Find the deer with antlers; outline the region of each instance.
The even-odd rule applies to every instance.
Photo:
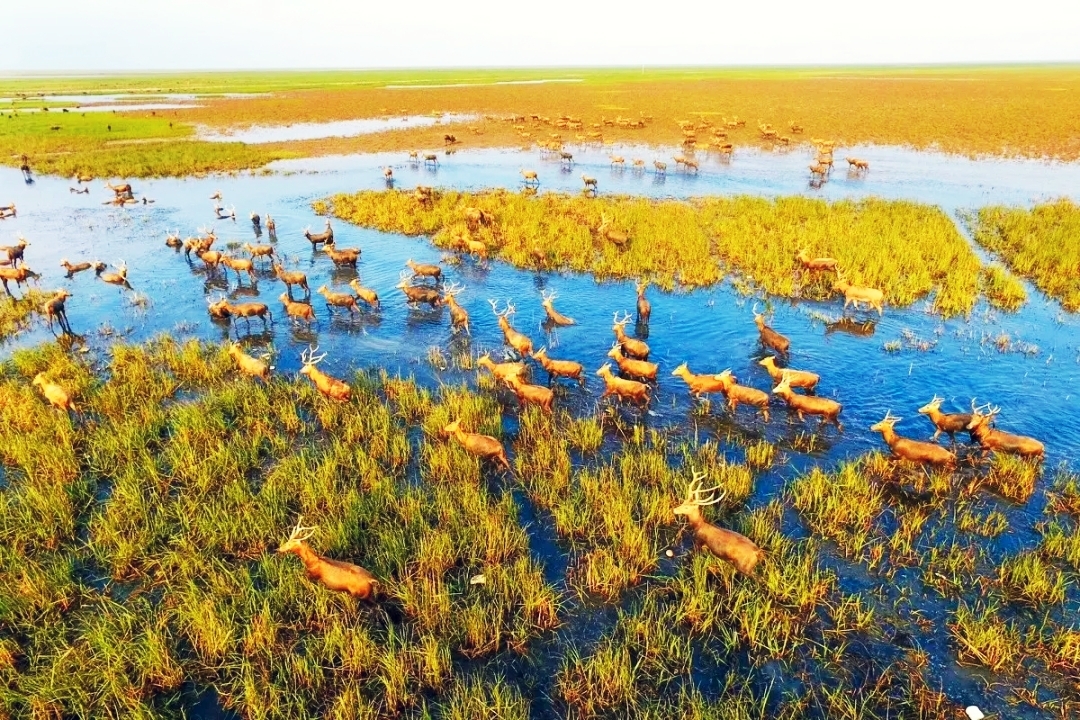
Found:
[[[230,304],[227,298],[222,297],[217,301],[207,300],[209,313],[212,317],[222,319],[232,319],[243,318],[250,329],[250,317],[257,317],[261,319],[265,330],[268,326],[268,319],[272,322],[272,314],[268,306],[263,303],[253,302]]]
[[[804,248],[797,253],[796,259],[800,262],[804,269],[812,271],[832,271],[837,269],[837,262],[834,258],[824,257],[815,258],[808,255],[807,250]]]
[[[469,324],[469,314],[457,301],[456,296],[462,292],[464,288],[460,283],[453,283],[443,289],[443,300],[449,309],[451,321],[452,331],[456,332],[463,329],[469,335],[471,335]]]
[[[628,233],[616,231],[611,229],[611,222],[607,215],[602,213],[601,218],[602,222],[597,229],[597,234],[611,242],[618,247],[624,247],[630,240]]]
[[[944,399],[935,394],[931,401],[919,408],[918,412],[929,417],[936,429],[932,439],[936,441],[943,431],[947,433],[952,441],[955,442],[955,432],[968,431],[970,439],[975,439],[968,429],[974,415],[967,413],[943,413],[940,409]]]
[[[360,600],[368,599],[376,593],[379,582],[370,572],[354,564],[327,558],[317,555],[306,542],[318,528],[302,526],[302,515],[288,539],[278,547],[277,553],[294,553],[305,566],[307,576],[332,591],[345,592]]]
[[[268,383],[270,379],[270,368],[268,364],[262,360],[254,357],[245,353],[238,342],[233,342],[227,351],[236,363],[238,368],[242,374],[259,379]]]
[[[43,305],[42,310],[47,319],[50,331],[52,329],[54,319],[58,322],[62,331],[70,334],[71,332],[66,313],[66,300],[73,296],[65,289],[60,289]]]
[[[513,304],[507,301],[506,307],[501,312],[498,308],[497,301],[488,299],[488,301],[498,319],[499,326],[503,333],[506,344],[512,347],[523,359],[533,351],[532,341],[527,336],[513,328],[507,318],[513,316],[516,311]]]
[[[755,302],[752,310],[754,317],[754,321],[758,329],[761,344],[766,348],[771,349],[784,356],[787,356],[790,345],[790,340],[786,337],[776,331],[766,323],[764,314],[757,312],[757,306]]]
[[[852,304],[857,311],[860,307],[860,303],[865,303],[869,309],[875,309],[879,312],[879,316],[883,316],[884,293],[880,289],[857,286],[850,284],[843,273],[838,268],[836,280],[832,287],[834,291],[843,293],[845,298],[844,309]]]
[[[179,230],[168,232],[165,241],[165,246],[175,249],[180,249],[183,245],[183,241],[179,234]]]
[[[926,464],[945,466],[955,466],[957,458],[955,454],[936,444],[912,440],[898,435],[894,429],[894,425],[902,419],[892,415],[890,409],[882,420],[870,427],[871,431],[880,432],[891,451],[893,455],[903,460]]]
[[[436,288],[428,286],[416,286],[411,284],[411,278],[407,270],[400,272],[399,279],[399,283],[395,286],[402,290],[406,297],[408,304],[413,305],[420,303],[426,303],[432,308],[436,308],[442,305],[443,299],[441,294]]]
[[[483,460],[490,460],[509,472],[511,468],[507,458],[505,449],[500,441],[494,437],[465,431],[460,428],[460,420],[454,420],[443,427],[440,434],[444,437],[453,437],[455,441],[469,453]]]
[[[618,312],[615,312],[613,322],[612,330],[624,354],[631,358],[644,360],[648,358],[650,351],[650,347],[645,342],[638,339],[629,337],[625,332],[625,327],[630,321],[629,313],[625,313],[621,319]]]
[[[725,395],[729,409],[734,417],[740,404],[752,405],[758,409],[765,422],[770,420],[769,408],[769,394],[755,388],[739,385],[736,378],[729,368],[716,376],[723,386],[719,390]]]
[[[1033,438],[1014,434],[992,428],[989,423],[1000,413],[1000,408],[988,404],[980,408],[976,406],[975,399],[972,399],[972,418],[967,427],[973,437],[980,445],[984,452],[1000,452],[1043,459],[1045,448],[1043,443]]]
[[[674,515],[684,515],[693,532],[695,549],[707,548],[715,557],[730,563],[743,575],[750,576],[764,553],[756,544],[742,534],[707,523],[702,515],[701,508],[719,503],[724,499],[724,495],[714,495],[720,486],[707,489],[700,488],[706,474],[695,472],[683,502],[672,510]]]
[[[672,376],[679,377],[686,383],[692,395],[698,399],[706,399],[705,396],[719,392],[723,394],[727,386],[726,378],[719,374],[712,374],[700,375],[692,373],[688,367],[688,363],[684,362],[672,372]]]
[[[650,399],[649,394],[650,390],[648,385],[637,381],[618,377],[611,372],[610,363],[606,363],[598,369],[596,374],[604,380],[605,390],[600,399],[612,395],[624,400],[629,400],[642,405],[647,405]]]
[[[542,290],[542,305],[545,311],[548,321],[551,325],[563,327],[577,324],[575,320],[558,312],[553,306],[553,302],[558,296],[556,292],[549,290]]]
[[[830,422],[836,425],[838,429],[842,431],[842,426],[839,420],[839,416],[842,410],[842,405],[834,400],[813,396],[800,395],[793,390],[791,386],[790,375],[785,373],[779,384],[771,391],[783,398],[791,409],[795,410],[800,421],[805,421],[805,415],[814,415],[821,418],[821,423]]]
[[[16,267],[24,260],[24,252],[26,247],[30,245],[20,232],[17,236],[18,242],[12,246],[0,246],[0,251],[5,253],[7,260],[6,264]]]
[[[45,376],[45,372],[40,372],[32,379],[32,385],[39,390],[39,391],[49,404],[58,409],[77,414],[79,412],[74,402],[71,394],[66,389],[59,385],[48,381]]]
[[[496,363],[491,360],[490,354],[486,353],[477,358],[477,367],[486,369],[490,372],[497,382],[509,386],[511,378],[523,376],[527,373],[527,368],[524,362],[508,362]]]
[[[815,373],[789,368],[781,368],[776,366],[776,356],[768,356],[759,361],[759,365],[764,367],[774,382],[780,382],[787,373],[790,386],[794,388],[803,388],[813,393],[821,377]]]
[[[325,284],[316,291],[320,294],[324,296],[327,309],[332,312],[333,308],[346,308],[351,313],[360,313],[360,309],[356,301],[356,297],[349,293],[341,293],[330,291]]]
[[[310,291],[307,278],[304,273],[297,271],[286,271],[280,263],[276,262],[272,262],[271,267],[275,277],[285,283],[287,287],[287,293],[291,297],[292,286],[297,285],[303,289],[306,296],[310,296]]]
[[[431,277],[438,283],[442,283],[442,270],[440,266],[436,264],[430,264],[416,263],[411,258],[406,261],[407,266],[413,273],[413,280],[426,277]]]
[[[373,309],[380,310],[380,301],[377,293],[374,289],[361,285],[359,276],[349,281],[349,285],[358,299],[364,302]]]
[[[325,230],[320,233],[310,233],[310,227],[304,229],[304,237],[310,242],[314,249],[321,243],[333,242],[334,234],[329,217],[325,222]]]
[[[125,262],[122,260],[115,266],[118,272],[114,273],[104,272],[105,267],[104,264],[98,265],[95,272],[98,279],[106,283],[115,285],[125,289],[133,289],[127,278],[127,268]]]
[[[561,377],[574,380],[584,386],[584,368],[582,364],[574,361],[555,359],[548,357],[546,346],[530,354],[532,358],[538,362],[547,373],[550,383],[552,379]]]
[[[301,320],[305,322],[309,325],[315,322],[315,314],[313,308],[309,302],[301,302],[293,301],[287,293],[282,293],[279,298],[285,308],[286,314],[292,321]]]
[[[199,232],[205,234],[195,237],[187,238],[183,244],[186,259],[190,262],[190,256],[192,252],[198,257],[210,250],[217,237],[213,229],[207,231],[203,228],[199,228]]]
[[[624,355],[620,344],[616,341],[606,355],[614,360],[619,368],[621,374],[645,380],[656,381],[658,373],[658,365],[647,361],[630,358]]]
[[[308,351],[303,351],[301,356],[302,366],[299,372],[310,379],[321,395],[336,401],[345,402],[349,400],[351,395],[351,389],[348,384],[321,371],[315,366],[326,357],[327,353],[317,356],[315,355],[319,346],[309,346]]]

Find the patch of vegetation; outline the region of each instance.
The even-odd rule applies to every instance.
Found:
[[[47,298],[47,294],[35,289],[30,289],[19,297],[13,297],[6,295],[0,295],[0,342],[27,328],[35,315],[39,312]]]

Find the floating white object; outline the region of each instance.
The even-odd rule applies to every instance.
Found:
[[[674,555],[673,551],[670,549],[669,548],[666,552],[666,556],[671,559]]]
[[[474,576],[470,580],[470,585],[475,585],[486,584],[486,578],[484,574],[479,574]]]
[[[976,706],[973,705],[966,708],[965,711],[969,719],[970,720],[983,720],[985,717],[984,713]]]

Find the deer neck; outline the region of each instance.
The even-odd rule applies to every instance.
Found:
[[[321,558],[304,542],[300,542],[293,551],[302,561],[306,568],[310,569],[320,564]]]
[[[702,514],[700,508],[694,508],[692,511],[687,513],[686,516],[687,523],[695,533],[696,533],[709,524],[704,519]]]
[[[894,446],[899,438],[897,434],[892,426],[886,426],[881,431],[885,441],[890,448]]]

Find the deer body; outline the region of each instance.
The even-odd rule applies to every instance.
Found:
[[[239,344],[233,343],[229,348],[228,353],[235,361],[238,367],[242,373],[252,377],[256,377],[261,379],[265,382],[269,382],[270,378],[270,369],[268,365],[261,360],[244,353]]]
[[[414,273],[413,278],[424,277],[433,277],[437,282],[441,282],[442,278],[442,271],[440,266],[433,264],[424,264],[416,263],[411,259],[407,259],[406,264],[410,270]]]
[[[955,442],[955,432],[968,431],[970,439],[974,440],[974,436],[967,429],[973,418],[973,414],[963,413],[946,414],[941,412],[940,408],[943,398],[935,397],[929,403],[920,408],[917,412],[928,416],[935,427],[935,432],[932,439],[936,440],[942,432],[947,433]]]
[[[36,279],[40,276],[31,270],[24,264],[17,268],[4,268],[0,267],[0,281],[8,295],[12,295],[8,286],[8,282],[13,279],[18,287],[25,285],[28,279]]]
[[[523,409],[526,404],[535,404],[549,414],[553,412],[554,393],[549,388],[537,385],[527,384],[522,381],[520,375],[513,375],[508,378],[508,384],[518,398],[519,404]]]
[[[243,258],[234,258],[223,254],[220,259],[220,263],[233,270],[236,274],[238,283],[240,280],[240,272],[246,272],[250,282],[254,283],[256,280],[254,270],[254,265],[252,260]]]
[[[651,303],[645,296],[645,292],[648,286],[648,282],[639,282],[636,284],[637,298],[637,320],[641,323],[648,323],[651,315]]]
[[[837,261],[833,258],[824,257],[820,258],[813,258],[808,255],[806,249],[801,249],[797,255],[797,260],[802,264],[805,269],[815,271],[826,271],[835,270],[837,266]]]
[[[374,309],[380,309],[379,297],[375,290],[365,287],[360,284],[359,278],[350,279],[349,285],[353,290],[357,297]]]
[[[449,308],[451,319],[451,323],[453,330],[463,329],[466,333],[471,335],[469,324],[469,313],[456,301],[456,295],[464,290],[457,282],[445,289],[443,299]]]
[[[29,243],[20,234],[18,243],[12,246],[0,246],[0,250],[6,253],[8,263],[14,267],[18,266],[19,262],[24,260],[24,252]]]
[[[628,314],[624,317],[620,319],[617,312],[612,329],[622,350],[627,356],[637,359],[647,359],[650,352],[649,346],[643,341],[627,336],[625,332],[625,327],[629,320]]]
[[[765,316],[754,311],[754,320],[759,332],[760,341],[764,347],[771,349],[781,354],[786,356],[790,347],[790,340],[766,324],[764,317]]]
[[[733,415],[737,412],[738,406],[742,404],[750,405],[758,408],[765,422],[769,422],[769,395],[762,391],[751,387],[739,385],[729,369],[715,377],[722,382],[721,392],[727,397],[729,409]]]
[[[325,230],[320,233],[311,233],[309,229],[305,229],[304,234],[305,238],[312,244],[313,248],[322,243],[333,242],[334,234],[329,220],[327,220]]]
[[[968,426],[972,436],[985,451],[1001,452],[1023,456],[1040,458],[1044,456],[1045,448],[1042,442],[1030,437],[1017,435],[990,427],[990,422],[999,412],[1000,408],[992,408],[985,414],[978,409],[972,401],[973,417]]]
[[[324,285],[319,288],[317,292],[323,295],[328,309],[336,307],[348,309],[350,313],[361,312],[355,298],[352,294],[332,292]]]
[[[905,460],[936,465],[953,466],[956,462],[956,455],[936,444],[912,440],[898,435],[894,429],[894,425],[900,418],[893,417],[888,412],[885,419],[874,425],[870,429],[881,433],[893,454],[897,457]]]
[[[285,308],[287,316],[294,319],[302,320],[310,324],[315,321],[315,315],[312,306],[306,302],[297,302],[293,301],[289,298],[287,293],[283,293],[279,298]]]
[[[637,381],[621,378],[612,374],[609,365],[606,363],[595,373],[604,380],[605,390],[601,398],[613,395],[625,400],[630,400],[643,405],[649,403],[649,386]]]
[[[771,378],[776,382],[780,382],[786,373],[790,379],[789,385],[794,388],[804,388],[813,393],[820,379],[819,375],[806,371],[778,367],[775,362],[775,357],[770,356],[759,361],[759,364],[765,367]]]
[[[252,245],[244,242],[243,247],[251,256],[252,261],[258,258],[269,257],[272,263],[275,257],[274,247],[271,245]]]
[[[558,312],[553,306],[553,301],[558,297],[554,292],[544,291],[542,302],[547,317],[551,324],[562,327],[569,326],[576,324],[575,320]]]
[[[467,432],[460,428],[460,422],[455,420],[444,427],[442,431],[444,436],[452,436],[458,444],[470,453],[482,459],[491,460],[509,472],[511,468],[506,455],[505,449],[500,441],[493,437],[485,435]]]
[[[349,400],[351,395],[351,389],[348,384],[323,372],[316,367],[317,363],[324,359],[326,354],[316,357],[317,346],[302,353],[302,367],[299,372],[310,379],[321,394],[333,400],[345,402]]]
[[[478,358],[477,363],[478,367],[485,368],[491,372],[496,381],[509,385],[512,378],[519,376],[523,376],[526,372],[526,365],[522,362],[512,362],[494,363],[488,354],[484,354]]]
[[[70,332],[70,326],[68,323],[66,313],[66,299],[72,296],[64,289],[59,289],[52,298],[47,301],[43,307],[43,311],[48,321],[51,330],[54,319],[58,321],[62,330]]]
[[[249,326],[251,317],[259,317],[262,321],[265,328],[269,320],[272,321],[272,314],[266,304],[254,302],[231,304],[225,298],[209,305],[209,312],[213,317],[224,318],[243,318]]]
[[[305,541],[308,536],[300,536],[304,528],[298,524],[291,537],[279,546],[277,553],[291,553],[296,555],[304,565],[309,578],[320,583],[329,590],[348,593],[359,600],[370,598],[378,586],[378,580],[367,570],[351,563],[329,559],[316,554]]]
[[[583,376],[584,368],[580,363],[572,361],[553,359],[548,357],[546,348],[542,348],[532,353],[531,357],[536,360],[549,375],[549,379],[553,377],[562,377],[575,380],[583,384],[584,380]]]
[[[326,242],[323,247],[324,252],[328,255],[334,264],[340,266],[351,266],[355,267],[361,254],[361,250],[357,248],[348,248],[338,249],[332,239]]]
[[[70,279],[77,273],[96,267],[94,263],[86,262],[73,264],[64,259],[59,264],[65,269],[67,278]]]
[[[285,271],[280,263],[273,262],[271,266],[276,277],[287,285],[287,291],[291,294],[292,285],[297,285],[304,289],[306,294],[310,294],[307,278],[304,273],[297,271]]]
[[[44,373],[39,373],[32,379],[32,385],[36,387],[42,395],[52,406],[65,411],[78,412],[70,393],[61,386],[46,380]]]
[[[843,275],[839,275],[833,286],[834,290],[843,293],[845,298],[844,309],[853,304],[857,311],[860,307],[860,303],[865,303],[870,309],[875,309],[879,312],[879,316],[883,314],[884,293],[878,289],[850,285]]]
[[[658,365],[650,362],[626,357],[617,342],[608,353],[608,357],[614,359],[619,368],[622,373],[643,379],[656,381],[658,372]]]
[[[616,245],[621,247],[629,241],[629,236],[624,232],[618,232],[611,229],[611,223],[607,216],[602,214],[602,221],[597,230],[598,234]]]
[[[96,274],[98,278],[104,282],[122,287],[128,289],[132,289],[127,279],[127,268],[122,262],[115,273],[104,272],[105,265],[101,265],[96,268]]]
[[[672,375],[681,378],[687,385],[692,395],[700,399],[706,395],[719,392],[723,393],[726,386],[725,380],[719,375],[697,375],[689,371],[688,364],[684,362],[673,371]]]
[[[748,538],[736,532],[715,526],[705,521],[700,508],[721,501],[723,496],[700,497],[705,493],[711,493],[717,489],[700,490],[702,475],[695,474],[695,479],[691,482],[686,500],[671,511],[676,515],[684,515],[694,535],[694,544],[696,549],[706,548],[716,557],[732,564],[742,574],[748,576],[752,575],[754,568],[764,554],[762,550]]]
[[[841,404],[830,399],[813,396],[801,395],[793,391],[786,376],[772,392],[781,396],[787,403],[790,408],[796,411],[800,421],[805,420],[805,415],[813,415],[821,417],[821,422],[831,422],[842,429],[839,418],[842,408]]]

